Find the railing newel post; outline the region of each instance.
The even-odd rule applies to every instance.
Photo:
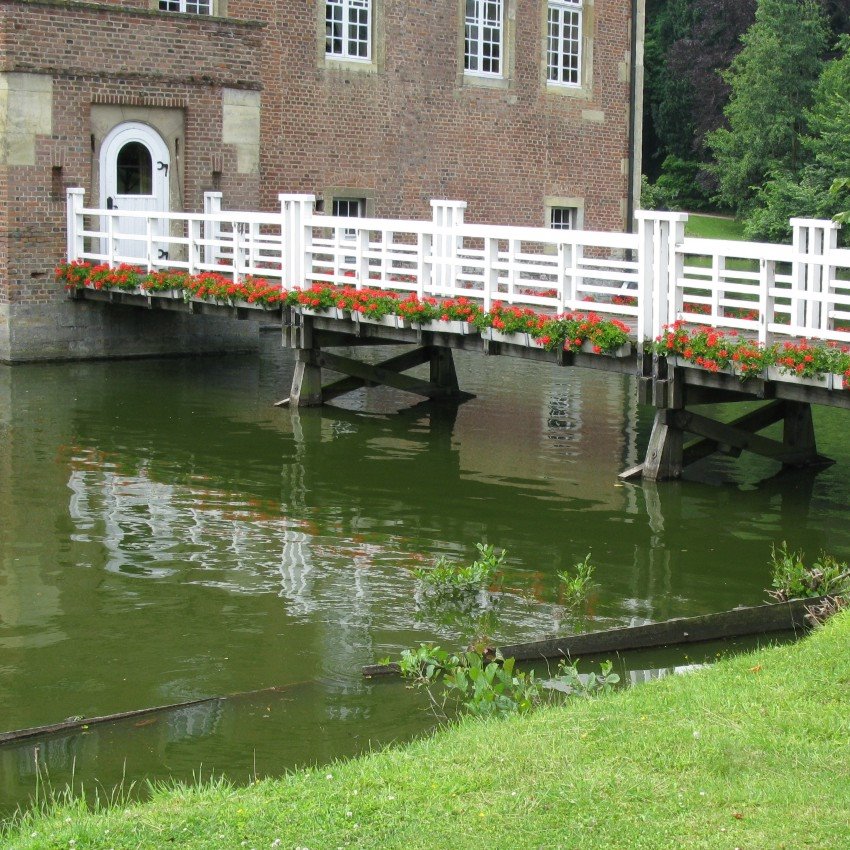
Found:
[[[68,262],[80,261],[84,252],[84,245],[82,233],[84,229],[83,210],[85,192],[84,188],[74,187],[66,189],[66,253]]]

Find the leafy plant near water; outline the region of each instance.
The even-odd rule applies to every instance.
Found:
[[[585,602],[593,585],[592,577],[594,572],[594,567],[590,562],[590,552],[585,558],[574,565],[574,574],[567,570],[557,572],[560,581],[564,603],[570,607],[575,607]]]
[[[806,566],[802,549],[790,551],[785,540],[781,545],[771,547],[772,589],[767,592],[776,601],[824,596],[850,596],[850,569],[847,564],[824,552],[820,553],[817,560],[810,566]]]
[[[479,591],[482,587],[486,587],[503,564],[506,554],[504,549],[497,555],[492,545],[477,542],[476,547],[479,553],[479,558],[469,565],[462,565],[448,561],[445,557],[440,557],[433,568],[416,570],[415,575],[422,582],[432,597],[447,599],[467,597]]]
[[[575,665],[561,662],[555,675],[546,680],[538,679],[534,671],[517,671],[514,658],[504,659],[500,654],[490,659],[475,651],[452,654],[433,644],[421,644],[417,649],[403,651],[399,664],[402,675],[416,687],[426,691],[434,708],[445,716],[448,709],[457,708],[478,716],[504,715],[527,712],[541,705],[560,702],[571,696],[585,697],[610,691],[620,678],[613,670],[610,662],[602,663],[599,674],[580,675]],[[442,691],[436,696],[433,688],[442,684]]]

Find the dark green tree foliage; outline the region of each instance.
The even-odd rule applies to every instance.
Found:
[[[839,56],[825,65],[814,90],[812,107],[805,115],[808,131],[800,140],[801,159],[805,162],[796,172],[786,169],[777,171],[755,197],[755,207],[747,219],[745,231],[750,238],[785,241],[790,235],[789,217],[830,218],[848,207],[847,193],[830,191],[835,180],[850,176],[850,37],[844,36],[838,42]]]
[[[646,101],[652,145],[648,165],[653,176],[661,159],[670,154],[686,159],[692,155],[694,90],[690,78],[672,73],[669,63],[670,47],[690,34],[693,27],[693,0],[668,0],[662,2],[649,3],[647,30],[645,42],[645,71]]]
[[[742,38],[743,48],[733,62],[726,78],[731,87],[731,96],[725,111],[728,126],[708,135],[707,142],[715,157],[720,202],[740,213],[752,209],[754,196],[770,175],[780,173],[796,174],[801,164],[800,138],[804,128],[804,112],[812,103],[813,90],[822,67],[828,32],[821,4],[815,0],[758,0],[754,23]]]
[[[754,20],[755,0],[649,0],[647,8],[646,65],[646,90],[644,124],[644,171],[655,183],[645,197],[647,205],[680,209],[700,209],[708,206],[717,183],[704,169],[708,158],[703,144],[706,133],[721,126],[729,87],[721,76],[741,47],[740,37]]]
[[[756,0],[692,0],[692,13],[693,25],[691,31],[672,43],[668,51],[667,66],[671,75],[688,81],[692,91],[700,93],[693,101],[691,120],[693,135],[690,141],[692,151],[704,159],[704,142],[706,134],[721,127],[724,123],[723,111],[729,99],[730,87],[723,76],[742,47],[741,38],[754,21]]]

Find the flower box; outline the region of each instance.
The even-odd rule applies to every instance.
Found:
[[[589,340],[585,340],[581,346],[580,352],[615,358],[621,358],[630,356],[632,352],[632,342],[625,343],[616,349],[609,351],[602,351],[598,352],[595,350],[596,344]]]
[[[340,320],[346,320],[350,319],[350,312],[334,306],[323,308],[316,308],[304,306],[299,307],[302,315],[335,319]]]
[[[833,388],[833,376],[828,374],[809,377],[800,376],[792,373],[784,372],[778,367],[774,366],[768,366],[767,373],[768,380],[808,386],[813,386],[828,389]]]
[[[378,317],[371,317],[358,312],[357,317],[361,323],[373,324],[391,328],[405,328],[410,327],[409,322],[401,317],[394,314],[388,314]]]
[[[428,323],[420,324],[423,330],[439,333],[444,333],[460,335],[465,335],[472,334],[477,332],[475,325],[463,320],[433,320]]]
[[[483,338],[496,342],[529,347],[531,343],[530,335],[526,332],[522,333],[504,333],[493,328],[487,328],[482,333]]]
[[[831,375],[832,380],[831,389],[840,391],[846,389],[850,389],[850,379],[847,378],[841,373]]]

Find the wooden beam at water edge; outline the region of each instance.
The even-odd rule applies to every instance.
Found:
[[[819,597],[736,609],[694,617],[673,619],[663,622],[539,640],[518,644],[501,646],[487,651],[488,657],[495,657],[497,652],[504,658],[513,658],[518,661],[529,661],[547,659],[573,659],[583,656],[690,644],[764,634],[792,631],[804,631],[810,628],[809,610],[819,608],[829,597]],[[361,668],[364,676],[395,675],[400,672],[398,663],[371,665]]]

